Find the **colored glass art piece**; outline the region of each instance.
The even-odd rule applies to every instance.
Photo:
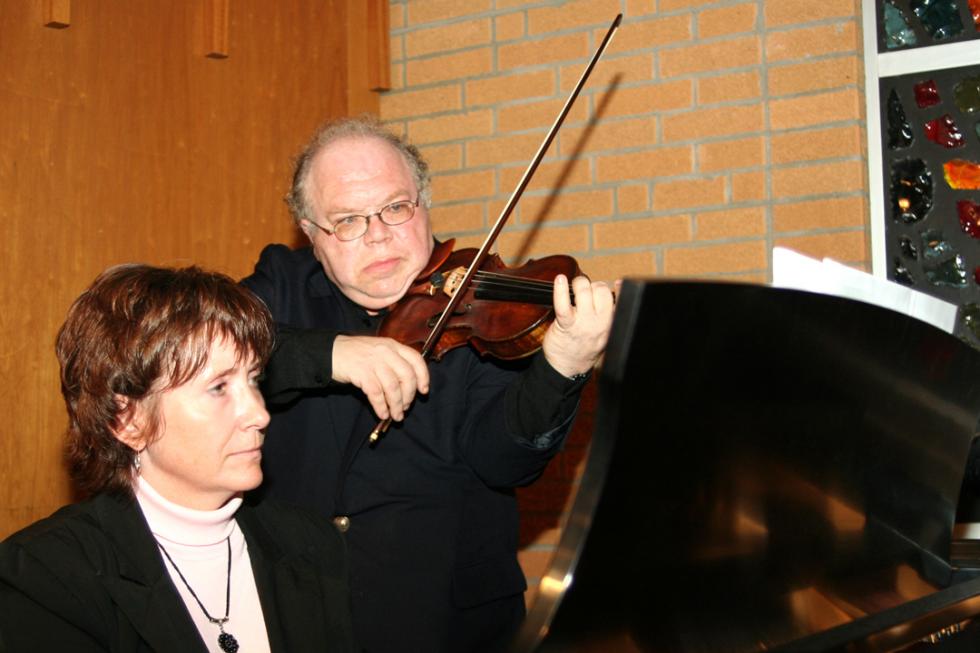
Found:
[[[964,146],[965,142],[964,136],[957,127],[954,120],[948,113],[938,118],[929,121],[924,124],[926,135],[928,139],[937,144],[949,149]]]
[[[914,94],[917,105],[921,108],[925,108],[939,104],[941,101],[935,81],[930,79],[919,83],[914,86]]]
[[[904,159],[893,163],[891,171],[891,188],[890,188],[892,215],[895,220],[899,220],[907,224],[918,222],[924,218],[932,207],[933,199],[933,187],[932,176],[922,159]]]
[[[889,95],[887,106],[888,128],[889,139],[888,146],[891,149],[902,149],[910,146],[914,139],[912,127],[908,121],[903,107],[896,91],[893,88]]]
[[[938,286],[945,286],[959,288],[967,287],[967,271],[962,256],[958,254],[934,265],[924,266],[925,275],[931,284]]]
[[[919,44],[900,43],[903,48],[928,47],[920,53],[888,56],[899,72],[879,79],[880,150],[884,167],[885,256],[883,260],[889,279],[960,306],[955,334],[974,347],[980,350],[980,60],[975,60],[980,46],[980,0],[957,0],[950,2],[911,0],[876,0],[877,9],[915,31]],[[934,50],[956,57],[958,52],[967,53],[968,64],[943,68],[944,54],[931,58]],[[887,42],[883,17],[879,12],[878,53],[885,54]],[[965,306],[973,306],[968,319],[963,319]],[[942,15],[944,11],[953,11],[953,4],[959,17]]]
[[[889,49],[915,45],[917,44],[917,39],[914,32],[900,9],[899,9],[890,2],[884,2],[884,26],[886,47]]]
[[[970,161],[959,159],[954,159],[944,163],[944,177],[948,185],[953,189],[958,189],[975,190],[980,189],[980,164]]]
[[[915,282],[910,270],[904,264],[901,259],[896,258],[894,262],[894,281],[907,286],[914,286]]]
[[[975,203],[967,200],[961,200],[957,202],[957,210],[962,230],[973,238],[980,239],[980,204]]]
[[[961,309],[961,314],[964,325],[971,331],[976,338],[980,339],[980,304],[974,303],[963,305]]]
[[[955,0],[911,0],[910,5],[913,12],[919,19],[926,30],[934,40],[943,40],[960,34],[963,30],[963,26]]]
[[[903,256],[909,259],[916,260],[918,257],[918,250],[910,237],[906,236],[901,236],[899,239],[899,244],[900,250]]]
[[[921,237],[923,242],[924,256],[925,260],[934,260],[944,258],[954,253],[953,249],[949,242],[944,238],[941,230],[932,229],[922,232]]]
[[[980,75],[964,78],[954,86],[953,93],[954,102],[960,110],[965,113],[973,113],[980,112]]]
[[[980,0],[968,0],[969,9],[977,31],[980,31]]]

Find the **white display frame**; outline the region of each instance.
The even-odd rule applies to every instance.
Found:
[[[878,0],[862,0],[862,25],[865,77],[865,92],[866,134],[868,146],[867,158],[872,270],[875,277],[887,278],[888,264],[886,253],[885,229],[886,219],[883,182],[883,164],[881,134],[879,82],[881,78],[919,72],[940,70],[969,65],[980,64],[980,40],[975,40],[929,46],[878,54],[877,8]]]

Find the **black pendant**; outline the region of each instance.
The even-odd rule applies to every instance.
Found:
[[[219,647],[226,653],[236,653],[239,649],[239,645],[234,636],[228,633],[222,632],[218,638]]]

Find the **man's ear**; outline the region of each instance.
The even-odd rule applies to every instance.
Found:
[[[144,412],[139,404],[130,398],[117,394],[113,397],[118,409],[116,421],[112,429],[113,435],[120,441],[135,451],[140,452],[146,446],[145,437],[146,421],[144,417]]]
[[[312,243],[315,233],[315,227],[311,224],[309,220],[301,219],[300,224],[301,229],[310,241]]]

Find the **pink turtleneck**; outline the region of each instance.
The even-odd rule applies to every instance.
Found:
[[[243,651],[265,653],[270,651],[264,618],[256,587],[245,540],[233,516],[243,500],[237,496],[216,511],[203,511],[191,509],[176,504],[163,497],[141,477],[137,477],[135,492],[137,500],[156,540],[167,552],[212,617],[222,618],[225,614],[228,573],[228,540],[231,546],[230,599],[229,621],[224,626],[225,632],[234,636]],[[172,565],[164,555],[164,563],[198,630],[211,653],[223,653],[218,645],[219,627],[209,621]]]

